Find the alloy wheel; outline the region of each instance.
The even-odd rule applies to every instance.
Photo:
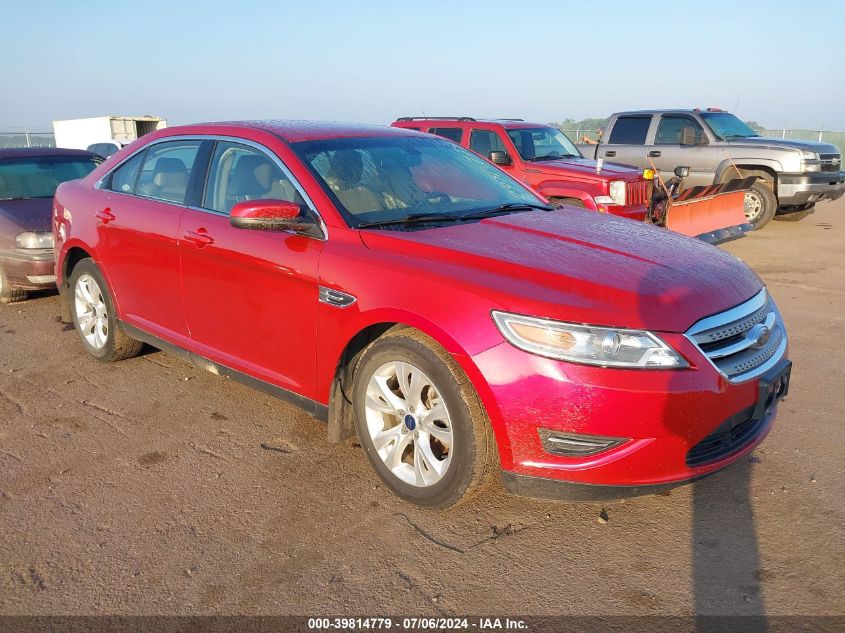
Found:
[[[100,350],[104,348],[108,339],[109,330],[107,309],[102,290],[96,280],[88,274],[82,274],[77,281],[74,292],[74,303],[78,326],[85,340],[93,349]]]
[[[454,444],[452,425],[449,412],[437,388],[422,370],[408,362],[392,361],[380,366],[369,379],[366,390],[365,410],[367,429],[375,450],[392,474],[405,483],[419,487],[432,486],[441,480],[449,468]]]

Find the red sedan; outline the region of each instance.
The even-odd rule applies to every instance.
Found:
[[[296,402],[327,423],[331,442],[357,435],[377,474],[400,496],[419,505],[443,508],[469,496],[499,474],[511,492],[569,498],[643,494],[714,472],[753,449],[768,432],[789,381],[786,334],[779,312],[756,275],[736,258],[711,246],[640,223],[575,209],[556,210],[516,180],[465,148],[431,135],[393,128],[293,122],[201,124],[160,130],[126,147],[86,178],[60,186],[54,204],[58,283],[86,351],[105,362],[137,355],[143,343],[186,356],[204,367]]]

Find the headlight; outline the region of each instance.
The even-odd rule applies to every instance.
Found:
[[[46,232],[21,232],[16,237],[16,247],[20,249],[50,249],[54,248],[54,239],[52,233]]]
[[[801,171],[806,172],[817,172],[821,170],[821,164],[819,155],[817,153],[810,151],[801,151]]]
[[[598,327],[581,325],[494,311],[492,316],[499,330],[511,344],[528,352],[551,358],[577,363],[609,367],[653,369],[687,367],[688,363],[679,354],[656,335],[648,331]]]
[[[626,181],[610,181],[609,194],[613,200],[614,204],[622,206],[626,205]]]

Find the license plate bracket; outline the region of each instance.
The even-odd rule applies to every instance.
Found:
[[[759,383],[758,399],[752,414],[752,420],[760,420],[781,400],[787,396],[791,377],[792,362],[783,358],[779,363],[760,378]]]

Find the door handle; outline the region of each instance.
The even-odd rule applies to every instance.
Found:
[[[605,154],[606,157],[615,157],[616,155],[616,151],[606,151]]]
[[[661,155],[661,151],[657,150],[652,150],[654,151],[650,151],[648,155],[651,157],[660,157]]]
[[[199,228],[196,232],[188,231],[184,235],[184,239],[193,243],[199,248],[204,248],[205,246],[213,244],[215,240],[207,234],[207,230],[203,228]]]
[[[97,218],[101,220],[103,224],[107,224],[112,221],[116,220],[116,216],[111,212],[110,208],[106,208],[101,211],[99,211],[95,214]]]

